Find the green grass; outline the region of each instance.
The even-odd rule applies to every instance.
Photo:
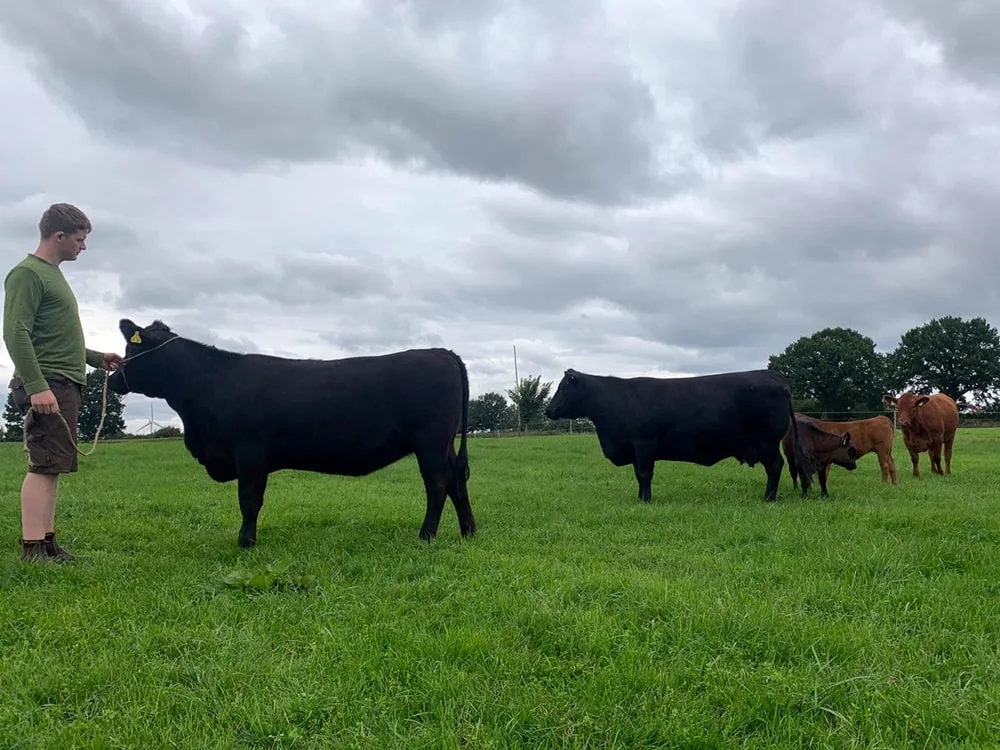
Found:
[[[1000,515],[997,511],[1000,429],[966,429],[959,434],[952,477],[931,476],[925,456],[921,480],[911,478],[908,458],[897,436],[898,487],[883,487],[874,455],[863,458],[853,475],[835,467],[828,500],[799,498],[784,472],[777,504],[763,503],[764,472],[729,462],[711,468],[658,463],[651,505],[638,503],[632,469],[616,469],[603,459],[593,435],[471,441],[471,498],[481,533],[473,540],[460,539],[453,507],[446,505],[438,538],[428,546],[416,538],[425,502],[412,459],[363,480],[286,472],[272,476],[255,550],[236,548],[239,515],[234,485],[214,485],[177,441],[102,444],[62,486],[57,522],[64,544],[90,561],[72,567],[26,566],[17,561],[18,490],[24,466],[20,444],[0,445],[5,539],[0,567],[0,747],[396,748],[983,747],[1000,742]]]

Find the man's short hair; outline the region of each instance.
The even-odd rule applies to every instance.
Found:
[[[77,207],[67,203],[58,203],[50,206],[43,214],[39,223],[39,229],[42,239],[46,239],[59,232],[70,234],[82,231],[88,234],[92,231],[92,226],[88,217]]]

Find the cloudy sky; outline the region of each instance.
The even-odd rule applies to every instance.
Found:
[[[183,334],[230,349],[309,357],[336,357],[429,345],[451,346],[469,363],[473,396],[513,385],[512,346],[517,345],[519,372],[557,381],[566,366],[602,374],[692,374],[766,366],[767,356],[824,326],[853,326],[890,350],[905,330],[940,315],[983,315],[1000,324],[1000,61],[1000,4],[993,0],[813,0],[607,0],[477,0],[375,0],[324,4],[273,0],[37,1],[8,4],[0,18],[0,98],[5,103],[0,153],[0,251],[6,267],[35,249],[39,214],[53,201],[72,201],[95,222],[87,252],[65,271],[78,294],[89,346],[122,352],[117,318],[162,319]],[[131,431],[149,420],[149,400],[133,395],[125,403]],[[154,418],[164,425],[175,415],[157,401]],[[12,365],[3,351],[0,376],[8,380]]]

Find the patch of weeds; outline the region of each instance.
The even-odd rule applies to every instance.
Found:
[[[261,593],[270,591],[291,590],[306,590],[315,588],[317,584],[316,580],[312,575],[304,574],[294,574],[289,572],[290,564],[280,565],[276,563],[271,563],[262,570],[233,570],[220,577],[219,581],[225,588],[242,591],[246,593]]]

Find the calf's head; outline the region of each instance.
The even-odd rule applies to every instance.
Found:
[[[918,410],[924,406],[931,399],[926,395],[919,395],[908,391],[897,397],[887,394],[883,397],[883,401],[889,406],[895,408],[897,415],[897,421],[900,427],[906,428],[916,424],[919,420]]]
[[[586,417],[583,375],[572,369],[567,369],[554,395],[545,411],[546,417],[553,420],[560,419],[576,419]]]
[[[824,457],[831,462],[848,470],[853,471],[858,467],[856,462],[858,455],[856,446],[849,432],[845,432],[831,449],[827,451]]]
[[[126,341],[126,346],[123,365],[108,377],[108,389],[120,395],[133,392],[152,397],[164,397],[170,384],[175,378],[171,365],[173,351],[161,348],[178,337],[171,329],[160,321],[156,321],[146,328],[139,326],[129,319],[124,318],[119,321],[119,329]]]

